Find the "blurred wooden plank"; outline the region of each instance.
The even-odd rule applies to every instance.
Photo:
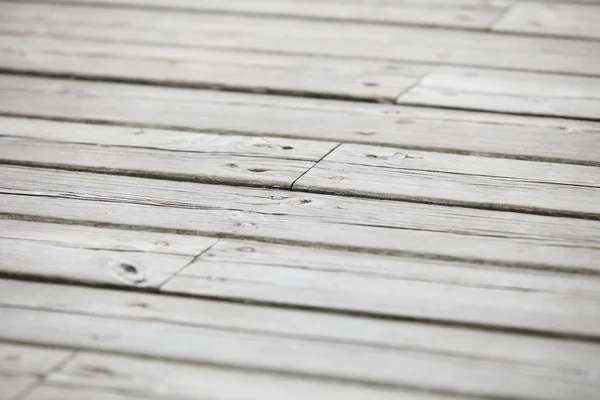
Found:
[[[579,166],[439,153],[412,151],[404,149],[348,144],[342,144],[295,183],[293,189],[311,192],[319,192],[340,195],[354,195],[385,199],[418,201],[438,204],[459,205],[490,209],[498,209],[600,219],[600,170],[596,167]]]
[[[67,350],[37,347],[25,345],[0,342],[0,400],[10,400],[17,399],[17,396],[34,385],[44,375],[67,359],[71,352]],[[0,321],[0,325],[4,323],[4,321]]]
[[[151,87],[145,86],[0,75],[0,113],[70,120],[125,124],[137,127],[154,127],[223,132],[259,136],[282,136],[308,139],[355,142],[442,151],[491,154],[508,157],[528,158],[587,164],[600,165],[600,124],[595,122],[565,120],[386,105],[375,105],[355,102],[324,100],[213,91]],[[1,118],[3,129],[9,134],[21,135],[27,131],[18,120]],[[42,133],[59,129],[47,121],[30,121]],[[88,128],[109,136],[110,129]],[[181,134],[185,143],[189,143],[188,136]],[[250,151],[251,147],[244,147],[244,151]]]
[[[97,41],[195,48],[204,47],[334,57],[353,57],[371,60],[388,60],[446,64],[575,74],[600,75],[600,43],[593,42],[530,37],[504,36],[495,33],[349,23],[333,24],[329,21],[266,18],[206,13],[169,13],[166,18],[163,10],[150,10],[123,8],[70,6],[56,4],[0,3],[0,32],[15,35],[27,35],[49,37],[65,37]]]
[[[0,255],[0,272],[20,276],[34,277],[40,279],[58,279],[73,282],[80,282],[151,288],[156,288],[190,262],[194,257],[214,243],[216,239],[204,238],[190,238],[183,236],[180,244],[178,235],[113,230],[6,220],[0,220]],[[193,241],[197,242],[194,254],[184,255],[166,253],[164,247],[170,247],[172,242],[175,248]],[[158,251],[146,250],[147,247],[162,248]],[[98,241],[98,236],[105,237]]]
[[[425,75],[418,84],[398,97],[398,104],[446,107],[463,109],[576,118],[600,120],[600,79],[596,78],[551,75],[488,70],[484,71],[445,68],[435,70]]]
[[[302,141],[298,140],[215,135],[132,128],[11,119],[0,140],[0,159],[13,163],[99,171],[121,174],[205,182],[236,184],[265,187],[290,188],[293,182],[336,146],[336,143]]]
[[[442,334],[435,325],[424,325],[423,330],[430,333],[403,339],[414,345],[394,347],[335,341],[312,336],[300,337],[291,330],[288,335],[277,335],[259,330],[262,320],[250,319],[246,320],[255,329],[242,331],[210,326],[165,323],[154,320],[109,317],[86,310],[87,315],[17,308],[1,307],[1,316],[7,323],[0,326],[0,337],[7,339],[18,337],[22,341],[76,347],[86,350],[106,351],[141,356],[159,357],[171,360],[283,372],[301,376],[319,376],[334,379],[353,380],[357,383],[426,389],[467,396],[471,395],[519,398],[562,399],[570,398],[593,399],[599,391],[593,377],[598,367],[598,347],[594,344],[488,332],[463,330],[459,328],[442,328],[451,335]],[[54,300],[70,296],[71,287],[55,287],[53,295]],[[431,341],[447,348],[444,352],[433,351],[430,344],[420,348],[413,343]],[[467,357],[457,352],[455,345],[464,345],[479,356]],[[311,318],[320,314],[307,313],[307,329],[322,329],[313,327],[317,322]],[[113,291],[99,291],[104,300],[99,303],[112,302]],[[59,307],[83,307],[76,301],[61,301]],[[463,333],[465,342],[454,343],[451,332]],[[329,331],[336,332],[341,328],[330,320]],[[498,345],[505,350],[490,359],[484,355],[499,351]],[[390,337],[389,329],[370,333]],[[380,321],[391,326],[414,325]],[[538,361],[533,363],[524,361],[529,355]],[[1,292],[3,302],[12,298]],[[589,373],[565,373],[583,369]],[[337,316],[326,313],[326,318],[335,320]],[[135,294],[118,291],[119,296]],[[519,348],[519,352],[504,351]],[[271,317],[268,323],[277,323]],[[369,324],[365,319],[360,324]],[[173,299],[178,302],[186,299]]]
[[[176,0],[172,1],[158,0],[66,0],[61,3],[148,8],[153,8],[170,11],[236,13],[277,17],[304,18],[344,21],[397,24],[407,24],[456,27],[476,29],[484,29],[505,10],[510,3],[510,0],[443,0],[403,0],[383,1],[361,0],[338,0],[323,2],[308,0],[236,0],[224,2],[217,0]]]
[[[46,386],[34,391],[28,399],[60,400],[67,399],[77,400],[83,397],[94,399],[112,399],[111,394],[115,392],[145,399],[202,399],[207,398],[218,400],[275,400],[279,399],[304,400],[311,398],[318,398],[358,400],[367,398],[377,400],[415,400],[419,399],[432,400],[452,399],[446,396],[373,387],[332,381],[264,373],[248,370],[244,371],[197,364],[186,364],[152,359],[82,352],[62,370],[53,374],[48,378]]]
[[[22,398],[22,400],[79,400],[83,399],[90,400],[133,400],[152,399],[149,397],[141,396],[136,393],[118,392],[106,391],[88,387],[74,386],[54,386],[47,384],[43,384],[32,391]],[[169,397],[161,397],[159,399],[171,400],[177,400]],[[158,399],[159,397],[154,397],[154,399]]]
[[[591,4],[579,4],[567,1],[563,3],[553,2],[527,1],[529,2],[518,2],[512,5],[507,13],[491,27],[493,31],[502,32],[525,33],[578,38],[600,39],[600,1],[587,1]]]
[[[562,335],[579,335],[600,338],[600,281],[594,278],[512,269],[501,270],[478,265],[375,255],[239,241],[222,240],[162,287],[163,292],[204,296],[316,308],[355,313],[363,312],[372,315],[460,323],[552,333]]]
[[[5,71],[30,72],[43,74],[141,82],[166,85],[227,89],[288,94],[349,98],[363,100],[392,102],[400,92],[407,89],[431,67],[422,64],[400,63],[395,62],[339,59],[322,57],[309,57],[286,54],[264,54],[223,50],[178,48],[171,46],[141,46],[124,43],[106,43],[71,39],[39,38],[23,36],[0,35],[0,68]]]
[[[7,166],[0,167],[0,187],[4,195],[0,210],[5,213],[56,219],[184,231],[188,233],[240,237],[355,248],[373,251],[407,252],[413,254],[553,269],[598,272],[600,221],[572,219],[473,209],[291,192],[138,178]]]

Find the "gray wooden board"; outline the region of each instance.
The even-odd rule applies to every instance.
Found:
[[[0,400],[12,400],[17,398],[17,396],[34,385],[39,378],[67,359],[71,352],[67,350],[57,349],[52,349],[0,342]],[[0,319],[0,325],[4,323]]]
[[[479,153],[600,165],[600,124],[593,122],[516,116],[351,102],[200,90],[152,87],[133,85],[0,75],[0,113],[26,116],[125,124],[137,127],[145,126],[206,131],[235,132],[247,135],[276,136],[375,144],[453,152]],[[3,134],[25,135],[27,129],[18,128],[24,124],[14,120],[2,119],[0,130]],[[47,132],[52,128],[45,128],[46,120],[35,124],[37,129]]]
[[[55,166],[86,170],[90,169],[108,172],[197,181],[237,184],[252,186],[287,188],[297,179],[338,144],[334,143],[270,138],[215,135],[133,128],[100,126],[28,120],[2,119],[7,124],[3,126],[0,138],[0,159],[8,162]]]
[[[559,334],[588,335],[600,338],[600,281],[596,278],[534,272],[511,269],[490,269],[482,266],[432,261],[420,261],[403,258],[348,253],[336,251],[237,241],[222,241],[161,288],[166,292],[199,295],[311,307],[429,320],[456,322],[552,332]]]
[[[329,21],[278,19],[227,15],[172,12],[165,19],[164,10],[150,10],[98,7],[93,8],[53,4],[13,3],[0,3],[0,31],[4,33],[52,37],[68,37],[91,40],[188,47],[207,47],[281,53],[300,54],[433,63],[590,75],[600,75],[600,42],[532,37],[504,36],[491,33],[346,23],[333,24]]]
[[[527,73],[508,71],[494,71],[490,70],[480,71],[466,69],[440,68],[428,73],[413,87],[398,97],[397,102],[400,104],[460,108],[464,109],[577,118],[600,119],[600,79],[596,78]]]
[[[303,307],[308,306],[354,313],[359,312],[396,317],[466,323],[499,327],[543,331],[563,335],[600,336],[600,280],[592,277],[488,267],[464,263],[425,260],[270,244],[248,241],[222,240],[161,288],[165,292],[284,304]],[[0,220],[0,231],[5,232],[0,240],[0,271],[24,274],[39,278],[60,277],[71,282],[99,282],[132,287],[140,284],[122,278],[107,266],[103,269],[98,266],[91,278],[88,270],[100,264],[97,257],[88,257],[90,261],[55,251],[57,246],[95,246],[89,239],[89,231],[105,231],[106,237],[115,236],[115,230],[10,220]],[[57,236],[66,236],[64,227],[74,232],[79,228],[81,238],[57,243],[51,254],[37,242],[55,241],[49,236],[54,230]],[[127,232],[123,233],[122,249],[128,247]],[[131,257],[126,253],[119,257],[132,265]],[[80,265],[74,269],[72,258]],[[147,233],[150,238],[161,234]],[[167,264],[160,257],[155,261]]]
[[[25,399],[61,400],[66,399],[78,400],[84,397],[94,399],[112,399],[111,395],[120,400],[120,396],[148,399],[171,399],[258,400],[304,400],[317,398],[359,400],[367,398],[377,400],[415,400],[419,399],[432,400],[451,399],[445,396],[356,385],[348,382],[342,383],[331,381],[263,373],[255,371],[218,368],[213,366],[186,364],[160,360],[85,352],[81,352],[64,368],[48,376],[46,387],[42,386]]]
[[[0,70],[119,80],[182,86],[209,87],[261,92],[265,91],[307,95],[350,98],[364,100],[391,102],[402,92],[410,87],[431,67],[419,64],[364,60],[298,56],[286,54],[266,54],[197,48],[193,49],[159,45],[145,46],[111,42],[107,43],[70,39],[43,38],[7,35],[0,35]]]
[[[342,144],[295,183],[293,189],[311,192],[321,192],[342,195],[346,194],[388,199],[421,201],[441,204],[462,205],[496,209],[583,216],[600,219],[600,169],[596,167],[579,166],[439,153],[413,151],[405,149],[348,144]]]
[[[63,225],[30,223],[20,221],[0,220],[0,272],[14,275],[58,279],[87,283],[156,288],[176,273],[195,257],[214,243],[216,239],[144,232],[124,231]],[[173,245],[175,253],[180,246],[192,247],[192,243],[196,244],[192,254],[187,255],[168,253],[168,249]]]
[[[600,221],[573,219],[380,200],[362,199],[295,192],[169,181],[9,166],[1,166],[0,171],[0,190],[4,195],[0,204],[0,212],[61,219],[185,231],[191,233],[232,236],[357,248],[365,250],[405,252],[436,257],[446,257],[489,262],[598,272]]]
[[[594,399],[599,389],[595,376],[599,367],[598,346],[590,343],[546,339],[524,336],[438,327],[431,325],[423,325],[421,334],[399,340],[429,343],[426,347],[443,346],[447,351],[437,352],[409,345],[397,348],[320,339],[314,336],[300,337],[292,329],[288,335],[277,335],[249,330],[234,330],[215,326],[215,319],[211,326],[165,323],[159,321],[109,317],[103,314],[85,315],[91,311],[82,307],[91,300],[86,294],[81,301],[64,301],[77,287],[45,287],[33,292],[49,292],[55,307],[80,308],[85,312],[70,313],[38,310],[16,306],[2,307],[0,314],[6,323],[0,326],[0,337],[4,339],[74,348],[165,358],[170,360],[206,363],[285,372],[295,374],[354,380],[367,383],[431,389],[457,393],[516,398],[563,399]],[[325,329],[338,335],[354,335],[353,331],[340,333],[340,326],[332,322],[326,327],[318,327],[319,314],[307,313],[303,330]],[[86,289],[92,298],[104,299],[93,303],[96,309],[120,296],[139,296],[135,293],[102,291],[97,295]],[[394,330],[374,331],[368,320],[359,320],[364,329],[370,327],[370,338],[381,335],[389,338]],[[465,356],[458,353],[456,345],[464,345],[479,356]],[[148,307],[128,306],[126,313],[149,312]],[[19,302],[12,294],[2,291],[1,302]],[[247,319],[245,323],[258,328],[262,323],[261,319]],[[452,332],[464,335],[463,342],[454,343]],[[377,323],[401,327],[405,324],[372,320]],[[268,318],[279,330],[291,328]],[[181,314],[184,309],[179,308],[163,315]],[[495,352],[501,355],[491,358],[483,355]],[[166,296],[155,296],[159,305]],[[535,362],[523,361],[529,357],[539,360]],[[334,315],[324,314],[329,318],[339,318]],[[156,346],[157,340],[161,340],[162,346]],[[183,303],[186,299],[172,299]],[[199,314],[190,314],[195,320]]]
[[[217,0],[100,0],[64,0],[60,3],[140,7],[187,11],[253,14],[277,17],[312,18],[331,20],[363,22],[373,23],[410,24],[482,29],[487,27],[506,10],[511,0],[404,0],[384,1],[356,0],[351,1],[341,0],[322,2],[311,0],[280,0],[276,2],[269,0],[236,0],[224,2]]]
[[[594,39],[600,39],[600,2],[595,1],[590,4],[578,4],[566,1],[561,3],[534,1],[527,1],[514,3],[508,11],[496,22],[492,26],[493,31],[501,32],[524,33]]]

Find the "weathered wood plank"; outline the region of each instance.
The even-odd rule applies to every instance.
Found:
[[[197,236],[180,235],[165,233],[87,227],[75,225],[56,224],[4,219],[0,219],[0,238],[22,241],[37,241],[60,247],[80,249],[118,251],[122,252],[164,254],[194,257],[214,244],[216,239]]]
[[[263,92],[349,98],[364,100],[392,102],[400,92],[409,88],[431,67],[421,64],[311,57],[280,54],[264,54],[223,50],[178,48],[170,46],[140,46],[123,43],[106,43],[69,39],[41,38],[7,35],[0,35],[0,68],[6,71],[29,72],[55,75],[142,82],[167,85],[218,88]]]
[[[554,2],[526,1],[528,2],[518,2],[512,5],[507,13],[491,27],[493,31],[502,32],[524,33],[581,38],[600,39],[600,2],[594,1],[588,1],[592,4],[578,4],[571,2],[558,3]]]
[[[242,133],[246,135],[283,136],[309,139],[354,142],[443,151],[490,154],[510,157],[531,158],[576,163],[600,165],[600,124],[593,122],[525,117],[424,108],[367,104],[361,103],[225,92],[154,87],[0,75],[0,113],[50,118],[126,124],[134,126],[154,127]],[[2,119],[2,133],[22,135],[29,129],[18,128],[24,124],[14,120]],[[45,128],[47,121],[36,123],[36,128],[48,134],[57,129]],[[107,131],[99,128],[86,128],[107,135]],[[242,150],[249,152],[251,148],[246,147]]]
[[[91,40],[154,44],[197,48],[206,47],[284,53],[319,55],[331,57],[355,57],[370,59],[423,62],[576,74],[600,75],[600,43],[593,42],[530,37],[503,36],[492,33],[348,23],[334,24],[328,21],[281,19],[193,13],[170,13],[168,18],[163,17],[164,10],[151,10],[99,7],[89,8],[80,6],[0,3],[0,31],[4,33],[51,37],[69,37]]]
[[[303,338],[276,319],[267,318],[267,323],[289,331],[289,335],[274,335],[264,331],[218,328],[213,320],[212,325],[167,324],[154,320],[117,319],[98,314],[88,315],[26,309],[2,306],[1,316],[7,323],[0,326],[0,337],[7,339],[18,337],[21,341],[165,358],[176,361],[203,362],[247,368],[284,371],[295,374],[347,379],[368,383],[431,389],[462,394],[490,395],[518,398],[536,397],[544,399],[573,398],[592,399],[599,392],[594,377],[598,366],[598,346],[589,343],[562,341],[515,335],[448,328],[442,334],[435,325],[423,325],[424,336],[410,331],[416,325],[359,319],[367,337],[393,337],[394,329],[373,330],[371,321],[401,328],[406,324],[410,332],[397,338],[410,344],[402,347],[382,346],[327,340],[310,335]],[[83,308],[77,301],[59,301],[77,287],[58,287],[52,292],[54,307]],[[306,313],[307,321],[302,330],[315,330],[320,314]],[[99,291],[103,300],[92,303],[97,310],[104,303],[113,301],[113,291]],[[258,328],[263,321],[231,315],[225,318],[241,320]],[[355,334],[340,331],[340,326],[334,323],[326,328],[336,336]],[[457,345],[466,347],[479,356],[460,355]],[[149,308],[130,307],[124,312],[145,313]],[[15,302],[14,297],[0,292],[1,300]],[[465,335],[462,340],[454,341],[453,333]],[[432,346],[443,346],[447,351],[433,351]],[[127,292],[117,292],[116,297],[135,295]],[[155,295],[157,304],[168,297]],[[194,319],[208,317],[190,313]],[[498,356],[490,358],[484,355],[497,352]],[[158,336],[163,346],[155,346]],[[425,347],[418,348],[414,343],[424,343]],[[328,313],[326,318],[339,318]],[[174,313],[181,315],[182,308]],[[178,302],[185,299],[172,299]]]
[[[147,399],[184,399],[247,400],[275,400],[279,399],[304,400],[311,398],[318,398],[358,400],[367,398],[378,400],[415,400],[419,399],[432,400],[451,399],[446,396],[356,385],[356,384],[272,374],[214,367],[205,365],[194,365],[150,359],[82,352],[63,369],[51,375],[47,381],[50,386],[42,387],[26,399],[42,399],[46,400],[81,399],[83,393],[103,399],[114,391],[124,395]]]
[[[79,400],[83,399],[90,400],[134,400],[151,399],[151,397],[141,397],[137,394],[99,390],[87,387],[69,386],[55,386],[47,384],[43,384],[35,389],[19,400]],[[160,397],[160,399],[171,400],[176,400],[171,397]],[[179,397],[177,400],[184,400]],[[158,397],[153,397],[153,399],[158,399]]]
[[[524,271],[512,269],[501,270],[466,264],[360,254],[326,250],[248,242],[223,240],[162,287],[164,292],[193,294],[245,301],[249,300],[306,307],[313,307],[386,316],[432,320],[551,332],[558,334],[589,335],[600,338],[600,281],[594,278]]]
[[[197,237],[191,238],[177,235],[100,229],[96,228],[34,223],[8,220],[0,220],[0,272],[14,275],[56,279],[97,284],[156,288],[190,262],[194,257],[214,243],[215,239]],[[182,246],[191,247],[192,242],[196,242],[194,253],[185,255],[169,253]],[[169,250],[172,243],[174,250]]]
[[[348,194],[376,198],[413,201],[528,212],[586,217],[600,219],[600,170],[596,167],[555,164],[428,152],[410,151],[403,149],[347,144],[343,144],[326,157],[293,185],[296,190],[344,195]]]
[[[435,70],[425,75],[418,84],[399,96],[397,102],[401,104],[449,107],[463,109],[575,118],[600,119],[600,79],[596,78],[551,75],[504,71],[480,71],[461,69],[444,68]]]
[[[130,175],[138,175],[183,180],[287,188],[337,144],[325,142],[312,142],[284,139],[214,135],[118,127],[112,127],[27,120],[3,119],[7,123],[2,132],[4,137],[0,137],[0,159],[13,163],[22,163],[85,170],[93,170]]]
[[[598,271],[597,257],[600,251],[600,221],[571,219],[513,213],[390,201],[360,199],[283,191],[166,181],[118,176],[3,166],[0,170],[0,189],[4,194],[0,212],[72,220],[186,231],[194,234],[226,235],[384,251],[407,252],[422,255],[552,268]]]
[[[5,343],[0,342],[0,400],[9,400],[16,399],[16,396],[35,384],[38,379],[67,359],[71,352],[67,350],[35,347],[24,345]],[[0,321],[0,325],[4,324],[4,321]]]
[[[237,13],[278,17],[304,18],[360,22],[441,26],[481,29],[485,28],[506,10],[511,0],[494,0],[490,1],[480,0],[404,0],[384,1],[358,0],[350,1],[342,0],[330,1],[325,3],[308,0],[280,0],[275,2],[270,0],[237,0],[225,2],[214,0],[177,0],[173,1],[155,0],[67,0],[60,3],[99,5],[153,8],[168,10],[227,13]]]

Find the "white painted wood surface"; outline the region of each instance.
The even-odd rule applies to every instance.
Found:
[[[343,144],[326,157],[294,184],[295,190],[343,195],[354,195],[385,199],[404,200],[495,209],[589,217],[600,219],[600,170],[596,167],[567,165],[428,152],[422,152],[396,148]]]
[[[146,176],[171,179],[288,188],[317,161],[328,153],[338,143],[314,142],[285,139],[215,135],[135,128],[112,127],[27,120],[8,119],[0,138],[0,159],[13,163],[86,170],[93,170],[121,174]]]
[[[310,139],[390,145],[402,147],[458,152],[492,154],[508,157],[520,157],[600,165],[600,123],[594,122],[513,116],[424,108],[366,104],[362,103],[185,89],[151,87],[145,86],[0,75],[0,112],[6,114],[84,121],[127,124],[136,128],[153,126],[164,128],[235,133],[263,136],[281,136]],[[2,118],[1,132],[13,132],[17,135],[26,134],[27,129],[20,128],[24,123]],[[36,128],[45,132],[57,130],[43,127],[48,121],[36,122]]]
[[[44,224],[22,221],[0,220],[0,272],[18,276],[25,276],[46,279],[57,279],[73,282],[152,288],[156,288],[190,262],[195,257],[214,243],[216,239],[146,232],[136,232],[52,224]],[[180,254],[181,247],[186,248],[188,254]]]
[[[262,373],[256,371],[221,368],[204,365],[184,364],[145,358],[129,357],[84,352],[77,355],[74,360],[63,369],[51,375],[47,381],[50,387],[43,387],[35,391],[28,399],[60,400],[67,399],[81,399],[76,395],[84,390],[102,400],[113,391],[130,394],[136,398],[151,399],[201,399],[230,400],[276,400],[280,399],[303,400],[314,398],[361,400],[367,398],[377,400],[415,400],[419,399],[432,400],[450,399],[450,397],[414,391],[386,389],[332,381]]]
[[[141,82],[165,85],[196,87],[303,95],[351,98],[359,100],[381,101],[392,102],[397,95],[410,87],[431,67],[421,64],[320,57],[309,57],[286,54],[264,54],[225,50],[177,48],[170,46],[140,46],[124,43],[108,43],[62,38],[46,38],[6,35],[0,35],[0,69],[19,72]]]
[[[600,78],[563,76],[505,71],[477,70],[442,68],[433,71],[425,75],[417,84],[397,98],[398,104],[457,108],[462,109],[524,114],[541,115],[599,120],[600,116]]]
[[[315,337],[301,338],[296,335],[284,336],[248,331],[241,331],[183,324],[166,324],[153,320],[146,321],[57,312],[13,308],[1,307],[2,318],[9,323],[0,327],[0,338],[18,337],[24,341],[35,343],[42,341],[60,346],[75,346],[81,348],[196,362],[210,362],[215,364],[286,371],[295,374],[315,374],[332,378],[354,379],[358,382],[365,382],[434,389],[466,394],[492,395],[519,398],[535,395],[539,398],[592,398],[597,389],[593,376],[598,367],[597,346],[586,343],[527,337],[517,335],[444,328],[447,331],[466,334],[464,345],[473,351],[487,353],[501,353],[493,358],[460,356],[452,343],[452,335],[443,334],[435,341],[436,327],[425,324],[427,335],[414,335],[411,340],[426,343],[437,343],[448,348],[447,352],[437,352],[412,346],[395,348],[327,341]],[[77,287],[57,288],[52,295],[55,303]],[[96,306],[113,298],[112,292],[101,290],[103,301],[95,302]],[[82,303],[62,302],[57,307],[82,307]],[[310,320],[303,329],[315,329],[316,320]],[[0,292],[3,301],[15,301],[14,297]],[[163,346],[156,346],[155,338],[158,333],[163,339]],[[530,355],[539,360],[533,363],[522,361]],[[328,328],[333,332],[338,332],[340,327],[335,323]],[[262,324],[260,319],[248,319],[248,324]],[[482,334],[485,345],[477,344],[477,336]],[[499,348],[519,348],[519,352],[506,351]],[[390,331],[384,330],[378,333],[390,338]],[[584,369],[587,373],[565,373]],[[398,325],[387,321],[379,321],[387,324]],[[125,292],[117,292],[121,295],[131,295]],[[336,318],[328,313],[326,318]],[[370,323],[361,321],[365,327]]]
[[[453,207],[343,197],[262,189],[254,189],[183,182],[172,182],[138,178],[5,166],[0,169],[0,186],[5,195],[0,205],[2,212],[51,218],[178,230],[199,234],[228,235],[385,251],[405,252],[423,255],[522,265],[536,265],[540,267],[598,271],[597,258],[599,254],[600,221],[570,219]]]
[[[150,397],[141,397],[134,393],[123,393],[99,390],[93,388],[77,386],[54,386],[45,384],[36,388],[21,399],[26,400],[79,400],[83,399],[90,400],[137,400],[150,399]],[[162,399],[169,400],[177,400],[167,397],[162,397]]]
[[[524,33],[592,39],[596,40],[600,39],[600,2],[596,1],[572,2],[565,1],[559,2],[526,1],[514,3],[507,12],[497,22],[492,25],[492,30],[499,32]],[[577,4],[579,3],[591,3],[589,4]]]
[[[236,0],[225,2],[217,0],[178,0],[172,1],[154,0],[67,0],[62,3],[135,7],[154,8],[171,11],[236,13],[277,17],[310,18],[339,21],[374,22],[397,24],[409,24],[484,29],[506,9],[511,0],[443,0],[404,0],[382,1],[360,0],[337,0],[325,2],[317,2],[309,0]]]
[[[496,269],[475,265],[372,255],[258,243],[222,240],[192,264],[161,288],[165,292],[208,296],[226,299],[250,300],[303,307],[312,307],[389,316],[493,326],[497,327],[544,331],[560,334],[587,335],[600,338],[600,280],[595,278],[509,269]]]
[[[297,54],[321,55],[331,57],[356,57],[372,59],[422,62],[575,74],[600,75],[600,43],[548,38],[505,36],[492,33],[350,23],[333,24],[329,21],[251,18],[245,16],[189,13],[170,13],[168,18],[163,17],[164,10],[150,10],[98,7],[91,8],[53,4],[0,3],[0,32],[48,37],[69,37],[97,41],[112,41],[150,45],[154,44],[195,48],[203,47]]]
[[[0,342],[0,400],[13,400],[30,388],[36,385],[39,379],[68,358],[71,352],[67,350],[38,347],[2,342]],[[0,321],[0,325],[5,322]]]

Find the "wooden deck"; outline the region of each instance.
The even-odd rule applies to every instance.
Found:
[[[600,400],[600,0],[26,0],[0,0],[0,400],[392,400]]]

